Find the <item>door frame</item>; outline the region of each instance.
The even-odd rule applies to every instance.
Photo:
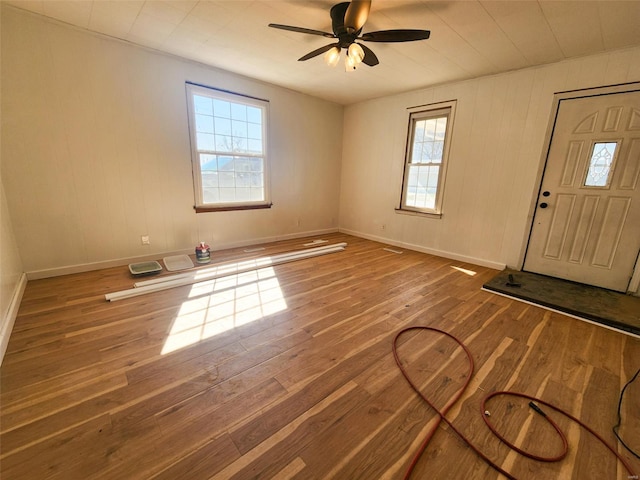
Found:
[[[534,189],[530,203],[528,215],[528,227],[526,230],[519,259],[518,269],[522,271],[528,251],[529,244],[533,229],[539,196],[540,196],[544,174],[546,170],[554,129],[556,124],[559,107],[561,101],[566,100],[628,92],[640,91],[640,82],[629,82],[629,83],[557,92],[554,94],[553,101],[539,165]],[[632,277],[626,292],[640,297],[640,254],[639,254],[634,265]]]

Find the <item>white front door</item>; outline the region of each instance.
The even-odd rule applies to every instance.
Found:
[[[627,290],[640,248],[640,91],[560,100],[524,265],[524,270],[623,292]]]

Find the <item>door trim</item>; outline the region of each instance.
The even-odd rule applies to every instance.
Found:
[[[640,81],[620,84],[564,91],[554,93],[552,106],[536,178],[535,188],[532,194],[528,215],[528,227],[525,233],[519,259],[518,269],[522,271],[525,261],[534,225],[536,208],[541,191],[542,183],[548,160],[554,130],[561,101],[566,100],[606,95],[618,93],[626,93],[640,91]],[[632,277],[626,292],[640,297],[640,253],[634,265]]]

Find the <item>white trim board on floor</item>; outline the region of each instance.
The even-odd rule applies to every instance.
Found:
[[[219,278],[240,274],[317,256],[343,251],[348,244],[343,242],[335,244],[303,250],[299,250],[286,253],[236,262],[217,264],[208,268],[195,270],[187,273],[161,277],[154,279],[134,283],[134,288],[106,294],[104,298],[108,301],[116,301],[172,288],[196,284],[201,284],[215,280]]]

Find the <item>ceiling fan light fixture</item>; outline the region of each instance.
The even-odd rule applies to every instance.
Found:
[[[354,64],[358,64],[362,62],[365,56],[365,53],[362,47],[358,44],[354,42],[349,45],[348,50],[348,57],[353,59]]]
[[[324,58],[325,63],[329,66],[334,67],[338,64],[340,57],[340,47],[334,46],[325,53]]]
[[[345,71],[348,72],[355,71],[357,67],[358,63],[358,62],[355,61],[353,57],[347,54],[345,58]]]

